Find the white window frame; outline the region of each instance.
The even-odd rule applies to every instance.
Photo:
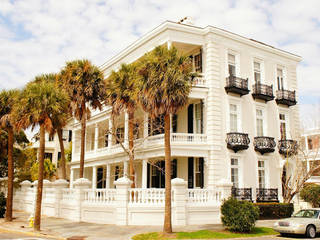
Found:
[[[254,63],[256,62],[260,64],[260,80],[261,84],[265,84],[266,83],[265,78],[265,66],[264,61],[258,58],[254,58],[256,57],[252,58],[252,84],[253,84],[257,83],[255,81],[255,72]]]
[[[285,66],[278,64],[276,64],[275,71],[275,83],[274,85],[276,90],[280,90],[278,88],[278,78],[277,80],[278,74],[277,76],[278,69],[281,69],[282,70],[283,78],[283,89],[286,90],[288,89],[287,72],[287,70]]]
[[[268,136],[268,119],[267,121],[268,117],[267,112],[265,106],[261,104],[257,103],[256,102],[255,115],[255,136],[258,136],[257,127],[257,122],[256,120],[258,116],[257,115],[257,110],[261,110],[262,111],[263,127],[263,136]]]
[[[201,103],[203,108],[202,111],[202,116],[201,115],[201,111],[200,113],[200,122],[202,121],[202,129],[204,133],[204,104],[200,102],[193,103],[193,120],[194,118],[193,125],[194,132],[195,134],[204,134],[202,133],[201,132],[201,127],[200,125],[200,129],[198,129],[197,123],[198,124],[197,120],[196,111],[196,105],[199,105],[199,109],[201,110]],[[199,130],[200,130],[200,132],[198,133],[196,132]],[[202,117],[202,119],[201,118]]]
[[[228,167],[229,165],[228,171],[229,179],[231,183],[231,167],[232,169],[231,163],[231,159],[238,159],[238,186],[239,188],[243,188],[244,187],[243,172],[243,163],[242,156],[241,156],[237,154],[230,154],[228,158]]]
[[[196,173],[202,174],[201,173],[200,171],[196,171],[197,167],[196,169],[197,165],[197,160],[199,164],[200,160],[199,162],[200,158],[201,157],[195,157],[193,162],[194,164],[194,169],[193,173],[194,185],[193,183],[194,187],[195,188],[199,188],[198,189],[202,188],[200,186],[198,187],[196,185]],[[204,171],[204,167],[203,165],[203,169]],[[200,167],[200,164],[199,165]]]
[[[230,104],[236,105],[237,107],[237,132],[241,133],[242,131],[242,110],[241,108],[242,104],[242,100],[238,101],[240,100],[231,96],[229,96],[229,98],[227,110],[227,126],[228,132],[231,132],[230,125]]]
[[[291,139],[290,128],[290,120],[289,116],[290,116],[289,112],[286,110],[283,109],[279,110],[277,118],[278,118],[278,127],[279,139],[281,139],[281,132],[280,125],[282,120],[280,120],[280,114],[284,114],[285,115],[286,131],[286,137],[287,139]]]
[[[229,60],[228,55],[230,54],[235,56],[235,63],[236,73],[236,77],[241,77],[240,64],[240,56],[239,52],[233,51],[235,50],[227,49],[225,56],[226,58],[226,62],[225,73],[226,77],[227,77],[231,76],[229,74],[228,64],[229,66]]]
[[[263,161],[264,162],[264,166],[263,170],[264,168],[265,180],[264,178],[265,182],[265,188],[269,188],[270,183],[269,182],[269,168],[268,163],[269,163],[268,159],[264,158],[258,158],[256,163],[257,169],[257,188],[259,188],[259,169],[260,171],[261,167],[259,167],[259,161]]]

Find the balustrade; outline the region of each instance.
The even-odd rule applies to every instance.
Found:
[[[277,104],[281,104],[286,105],[290,107],[291,106],[296,105],[297,102],[296,101],[295,91],[283,90],[277,90],[276,95],[276,100]]]
[[[221,202],[222,198],[222,192],[218,190],[206,189],[188,189],[187,192],[187,201],[189,204],[196,205],[209,204],[207,203],[217,204]]]
[[[193,79],[193,86],[200,87],[204,87],[206,86],[206,82],[204,76],[201,74],[197,75],[199,76],[193,77],[192,81]]]
[[[228,76],[230,77],[226,78],[226,84],[225,89],[227,93],[231,92],[233,93],[240,94],[240,96],[245,95],[249,93],[248,84],[248,79],[245,79],[234,76]]]
[[[76,200],[76,191],[77,190],[68,188],[66,189],[62,189],[62,201],[67,202],[72,202]]]
[[[239,200],[243,200],[252,201],[252,189],[250,188],[235,188],[233,187],[231,191],[232,192],[232,196],[237,199]]]
[[[256,201],[259,202],[278,202],[278,189],[276,188],[257,188],[256,191]]]
[[[248,134],[242,133],[227,133],[226,143],[228,148],[234,150],[232,151],[236,152],[240,150],[245,150],[249,148],[250,138],[249,140]]]
[[[271,86],[259,83],[257,83],[253,85],[253,91],[252,95],[254,99],[261,99],[266,101],[270,101],[274,99],[273,91],[273,87],[271,84]]]
[[[254,140],[254,145],[255,151],[257,151],[261,153],[262,154],[267,153],[274,152],[276,145],[276,143],[273,137],[266,137],[260,136],[262,137],[255,137]]]
[[[285,156],[289,156],[297,153],[298,145],[297,141],[293,140],[279,140],[278,145],[280,155],[281,154]]]
[[[165,189],[149,188],[147,189],[129,189],[129,204],[134,205],[164,205],[165,199]]]
[[[85,190],[84,191],[84,198],[86,203],[101,204],[111,204],[115,203],[115,201],[116,189],[87,189]]]

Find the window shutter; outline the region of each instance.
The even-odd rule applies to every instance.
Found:
[[[203,188],[204,186],[204,158],[200,157],[202,158],[199,158],[199,162],[200,178],[200,188]]]
[[[193,157],[189,157],[188,160],[188,188],[193,188],[194,184],[194,159]]]

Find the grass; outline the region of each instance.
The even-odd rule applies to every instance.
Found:
[[[267,235],[276,235],[277,233],[270,228],[260,227],[256,227],[249,233],[238,233],[227,231],[218,231],[202,230],[194,232],[178,232],[174,234],[172,234],[169,238],[168,236],[164,236],[160,233],[155,232],[151,233],[141,234],[137,235],[132,238],[134,240],[156,240],[179,239],[222,239],[229,238],[252,237],[257,237]]]

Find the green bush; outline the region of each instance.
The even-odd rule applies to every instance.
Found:
[[[5,213],[6,207],[6,199],[4,193],[0,192],[0,218],[3,218]]]
[[[229,198],[228,200],[224,200],[221,209],[221,214],[222,214],[221,218],[223,225],[227,227],[230,231],[241,232],[250,232],[255,225],[255,223],[259,216],[259,209],[250,202],[246,201],[239,201],[234,198]]]
[[[254,205],[258,207],[259,209],[260,214],[259,215],[259,219],[271,219],[286,218],[291,216],[294,210],[294,207],[292,203],[255,203]]]
[[[307,185],[301,190],[300,194],[300,197],[305,201],[310,203],[312,206],[313,207],[320,207],[320,185],[312,184],[308,185]]]

